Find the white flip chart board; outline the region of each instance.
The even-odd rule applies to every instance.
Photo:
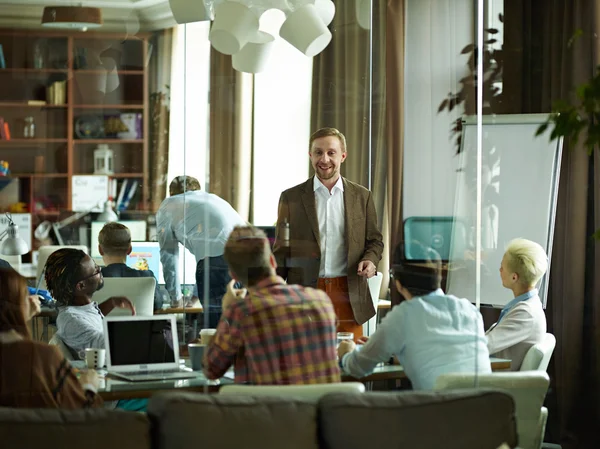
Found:
[[[477,117],[466,117],[463,122],[461,161],[462,170],[458,174],[455,202],[455,217],[466,223],[470,230],[470,254],[461,254],[453,250],[455,268],[448,271],[447,289],[448,293],[475,301],[475,263],[473,259],[476,230],[477,198],[476,168],[479,160],[482,167],[481,252],[480,304],[501,307],[513,299],[512,292],[503,287],[500,278],[499,269],[506,246],[514,238],[525,238],[539,243],[551,258],[562,145],[562,139],[549,141],[550,128],[545,134],[536,137],[537,127],[548,119],[546,114],[484,116],[482,122],[482,137],[481,156],[478,160]],[[545,308],[547,297],[549,270],[538,285],[540,298]],[[452,237],[452,246],[464,248],[464,234]]]

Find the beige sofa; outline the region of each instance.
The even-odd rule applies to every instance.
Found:
[[[517,442],[513,399],[505,393],[487,390],[463,390],[440,393],[368,393],[353,395],[334,394],[323,397],[317,404],[285,398],[261,398],[183,393],[158,394],[149,401],[148,415],[108,410],[76,411],[0,409],[0,445],[11,449],[42,447],[73,449],[187,449],[208,448],[239,449],[364,449],[369,447],[435,449],[497,449],[503,442],[512,448]]]

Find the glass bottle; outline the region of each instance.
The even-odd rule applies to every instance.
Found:
[[[44,67],[44,58],[43,53],[41,48],[41,44],[39,41],[35,43],[34,49],[33,62],[35,70],[36,69],[43,69]]]
[[[25,123],[23,131],[23,137],[26,138],[31,138],[31,139],[35,138],[35,124],[33,116],[29,116],[24,119]]]

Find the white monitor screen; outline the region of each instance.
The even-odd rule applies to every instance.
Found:
[[[128,227],[130,231],[132,241],[143,241],[147,240],[146,231],[147,233],[147,225],[146,221],[138,220],[133,221],[119,221],[118,223],[122,224]],[[101,258],[98,248],[98,235],[105,223],[103,222],[91,222],[91,236],[90,245],[92,258]]]
[[[132,242],[132,251],[127,258],[127,265],[135,269],[152,270],[158,280],[159,284],[165,284],[162,265],[160,262],[160,248],[158,242]],[[194,285],[196,282],[195,273],[196,275],[196,261],[194,256],[186,249],[181,245],[179,245],[179,280],[180,284],[187,284]]]

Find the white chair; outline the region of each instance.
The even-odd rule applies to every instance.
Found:
[[[263,397],[268,396],[286,397],[307,400],[312,402],[316,402],[323,396],[330,393],[348,393],[352,394],[365,392],[365,388],[363,384],[359,382],[343,382],[339,383],[298,385],[224,385],[219,390],[219,394],[228,395]]]
[[[377,317],[379,301],[380,290],[382,285],[383,275],[380,271],[376,275],[368,279],[368,285],[369,289],[372,299],[375,310],[375,315],[369,320],[363,324],[363,335],[368,336],[372,335],[375,332],[377,324]]]
[[[67,360],[72,361],[74,360],[73,356],[70,350],[69,349],[60,338],[57,334],[54,334],[52,338],[50,339],[49,344],[58,347],[62,354]]]
[[[550,360],[556,345],[556,339],[554,335],[550,333],[546,333],[542,341],[534,345],[529,349],[524,358],[519,371],[533,371],[531,370],[547,371]]]
[[[440,375],[436,381],[435,390],[442,390],[479,387],[484,388],[493,388],[505,390],[512,396],[515,402],[517,429],[519,440],[518,448],[527,449],[538,449],[542,446],[548,411],[543,404],[549,384],[549,378],[546,372],[538,371],[530,371],[528,372],[499,372],[477,376],[471,373],[452,373]]]
[[[47,245],[39,248],[38,253],[38,257],[36,277],[37,280],[36,285],[39,283],[39,289],[47,290],[47,286],[45,280],[42,275],[44,271],[45,265],[49,256],[54,252],[62,248],[72,248],[81,250],[87,253],[89,249],[83,245],[62,246],[58,245]]]
[[[93,300],[100,304],[114,296],[123,296],[128,298],[133,304],[136,310],[136,315],[143,316],[152,316],[154,309],[154,296],[156,281],[153,277],[142,277],[138,278],[104,278],[104,287],[93,294]],[[131,312],[128,309],[114,308],[107,316],[131,316]]]

